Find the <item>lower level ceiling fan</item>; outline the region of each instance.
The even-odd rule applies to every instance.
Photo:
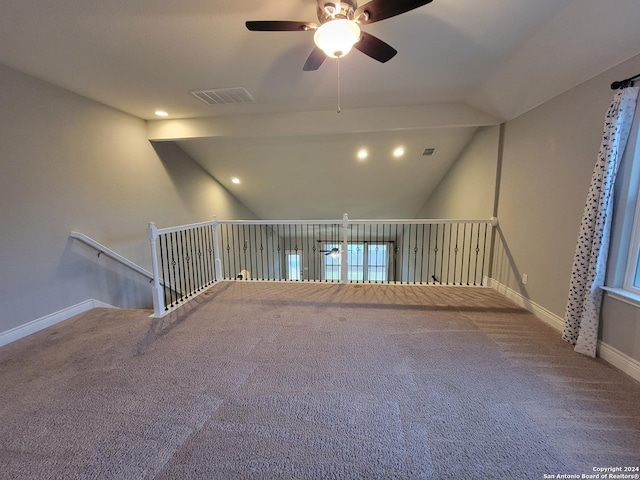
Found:
[[[340,254],[340,249],[336,247],[335,247],[330,250],[320,250],[320,253],[324,253],[326,257],[327,256],[332,256],[333,258],[337,258]]]
[[[398,53],[395,49],[380,39],[361,30],[360,26],[383,20],[404,13],[430,3],[433,0],[373,0],[359,7],[356,0],[336,0],[328,2],[324,0],[317,0],[317,14],[319,23],[298,21],[246,21],[246,27],[252,31],[304,31],[315,30],[314,40],[316,45],[304,65],[303,70],[310,71],[317,70],[322,64],[327,56],[334,58],[340,58],[346,55],[353,47],[372,58],[383,63],[388,61]]]

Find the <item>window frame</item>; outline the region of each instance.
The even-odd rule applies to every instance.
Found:
[[[640,266],[638,263],[640,259],[640,190],[637,185],[640,181],[640,110],[637,107],[626,148],[621,162],[631,162],[630,175],[630,181],[626,193],[627,198],[631,197],[634,205],[630,238],[625,253],[625,267],[622,285],[622,290],[640,298],[640,285],[635,285],[635,281],[639,274]],[[623,174],[620,168],[618,174]],[[630,214],[627,218],[631,218]]]
[[[634,282],[639,265],[640,257],[640,104],[636,110],[628,141],[624,151],[616,178],[612,224],[605,284],[602,288],[610,297],[640,308],[640,286],[635,286]]]
[[[628,249],[625,275],[622,289],[636,295],[640,295],[640,285],[635,285],[635,281],[639,274],[640,266],[637,261],[640,259],[640,195],[637,195],[636,201],[636,205],[632,230],[631,238]]]

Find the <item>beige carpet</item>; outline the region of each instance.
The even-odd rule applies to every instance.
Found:
[[[640,466],[640,384],[603,362],[579,356],[560,338],[560,334],[488,288],[228,282],[220,284],[164,319],[150,319],[149,312],[97,309],[0,349],[0,479],[191,479],[292,478],[389,479],[543,479],[545,474],[594,474],[593,467]]]

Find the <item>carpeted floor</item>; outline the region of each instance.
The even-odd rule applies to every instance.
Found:
[[[605,363],[578,355],[560,339],[560,334],[490,289],[443,287],[226,282],[218,285],[165,318],[156,320],[141,311],[96,309],[0,349],[0,479],[244,479],[327,479],[541,479],[566,474],[594,474],[594,467],[640,467],[640,384]]]

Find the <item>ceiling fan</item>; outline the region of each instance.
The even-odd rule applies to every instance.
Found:
[[[338,257],[340,253],[340,249],[336,247],[335,247],[330,250],[320,250],[320,253],[324,253],[326,257],[327,256],[331,255],[333,258],[337,258]]]
[[[356,0],[335,0],[331,1],[317,0],[317,13],[319,24],[314,22],[290,21],[246,21],[246,27],[251,31],[304,31],[315,30],[314,40],[316,45],[304,65],[303,70],[310,71],[317,70],[322,64],[327,56],[334,58],[340,58],[347,54],[353,47],[372,58],[382,63],[386,62],[395,56],[397,52],[394,48],[378,38],[361,30],[360,26],[383,20],[404,13],[430,3],[433,0],[373,0],[359,7]]]

